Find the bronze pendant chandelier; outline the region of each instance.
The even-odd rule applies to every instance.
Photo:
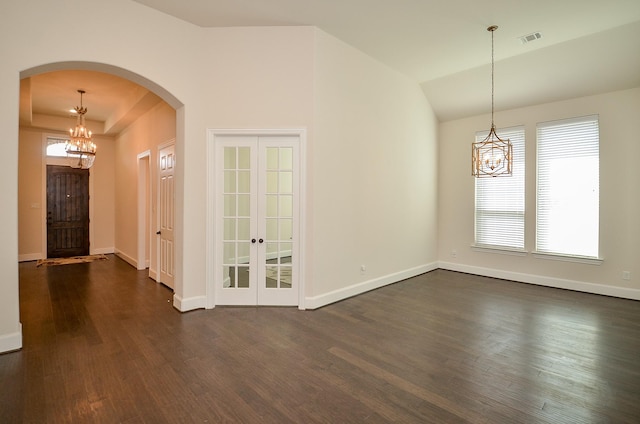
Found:
[[[503,140],[496,134],[494,120],[494,31],[498,28],[495,24],[486,29],[491,32],[492,42],[491,71],[491,127],[489,133],[485,139],[479,142],[472,143],[472,175],[477,178],[505,176],[512,176],[513,150],[512,145],[509,139]]]

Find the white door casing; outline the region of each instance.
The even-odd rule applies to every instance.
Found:
[[[149,248],[151,245],[151,234],[153,234],[151,230],[151,209],[149,204],[150,194],[150,165],[151,151],[149,150],[137,155],[137,167],[138,177],[137,186],[138,190],[137,209],[137,251],[136,266],[138,270],[149,268]]]

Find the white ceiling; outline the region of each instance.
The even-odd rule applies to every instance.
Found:
[[[490,90],[491,34],[485,29],[490,25],[499,25],[495,35],[496,85],[496,110],[505,109],[640,86],[640,0],[315,0],[133,0],[201,27],[236,26],[307,25],[316,26],[375,58],[420,83],[428,99],[440,120],[448,120],[490,111]],[[544,36],[537,41],[522,45],[518,37],[540,31]]]
[[[640,0],[324,0],[133,0],[201,27],[239,26],[313,25],[333,35],[419,83],[441,121],[490,112],[490,88],[491,34],[485,29],[491,24],[499,25],[495,34],[495,110],[508,109],[640,86]],[[83,104],[90,110],[86,117],[106,123],[104,133],[113,133],[126,123],[121,120],[123,110],[138,110],[159,100],[137,85],[109,75],[87,71],[61,71],[31,77],[23,87],[32,97],[32,114],[50,114],[69,117],[68,110],[80,103],[77,89],[87,89]],[[518,37],[538,31],[542,33],[542,39],[523,45]],[[21,121],[25,122],[28,111],[21,106]]]
[[[21,96],[20,119],[21,125],[56,130],[67,130],[75,125],[76,114],[70,111],[81,104],[81,99],[78,90],[84,90],[82,105],[87,108],[87,126],[96,134],[115,135],[162,100],[158,96],[133,82],[114,75],[95,71],[79,70],[65,70],[38,74],[21,80]]]

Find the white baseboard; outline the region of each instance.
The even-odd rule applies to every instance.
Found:
[[[125,261],[137,269],[137,260],[121,251],[116,249],[115,254],[117,256]]]
[[[91,249],[90,253],[93,255],[94,254],[113,254],[115,251],[116,250],[112,247],[108,247],[104,248],[101,248]]]
[[[151,268],[149,268],[149,277],[152,279],[157,282],[159,281],[159,277],[158,273],[155,269]]]
[[[42,253],[32,253],[28,254],[20,254],[18,258],[19,262],[33,261],[46,258],[44,257]]]
[[[4,353],[18,350],[22,348],[22,326],[20,323],[20,328],[18,332],[8,334],[4,335],[0,335],[0,353]]]
[[[434,270],[438,268],[437,263],[433,263],[423,265],[402,271],[359,283],[324,294],[318,296],[305,298],[305,309],[316,309],[366,292],[372,290],[391,284]]]
[[[174,293],[173,300],[173,306],[181,312],[185,312],[198,309],[202,309],[206,308],[206,296],[198,296],[184,299]]]
[[[438,267],[443,269],[496,278],[531,284],[595,294],[603,295],[635,300],[640,300],[640,290],[636,289],[612,286],[608,285],[556,278],[501,270],[446,262],[439,262]]]

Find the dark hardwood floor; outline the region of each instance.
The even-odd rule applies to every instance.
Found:
[[[0,355],[0,423],[388,423],[640,423],[640,302],[534,286],[438,270],[313,311],[299,311],[294,308],[218,308],[180,314],[171,305],[172,292],[112,255],[109,260],[83,264],[35,268],[35,263],[20,263],[20,297],[24,344],[22,351]]]

